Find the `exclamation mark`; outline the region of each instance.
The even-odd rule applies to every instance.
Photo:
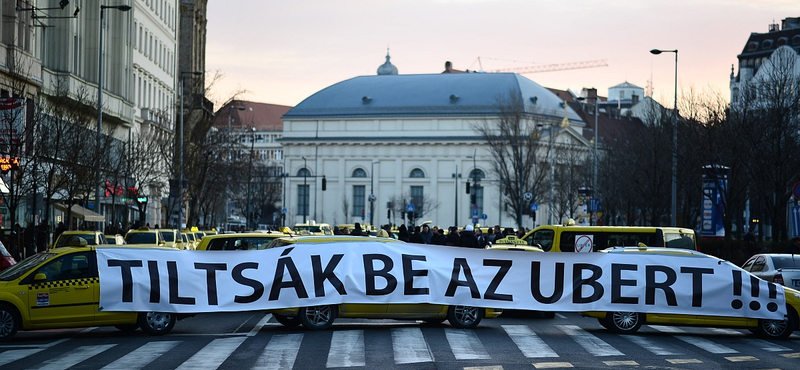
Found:
[[[768,281],[768,286],[769,298],[772,299],[777,299],[777,288],[776,284],[769,282]],[[767,305],[767,309],[771,312],[776,312],[778,309],[778,304],[775,302],[769,302]]]
[[[733,270],[733,295],[736,297],[741,296],[742,286],[742,271],[737,270]],[[743,307],[743,302],[739,299],[734,299],[731,304],[732,308],[739,309]]]
[[[751,296],[756,299],[760,296],[760,279],[756,277],[751,275],[750,277],[751,291]],[[752,300],[749,305],[751,310],[757,311],[761,308],[760,301]]]

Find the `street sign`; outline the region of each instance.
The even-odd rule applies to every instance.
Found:
[[[488,219],[488,215],[484,213],[481,218],[484,220]]]
[[[372,202],[376,201],[377,197],[375,196],[377,195],[371,194],[368,196],[368,200],[371,202]]]
[[[415,212],[415,208],[414,204],[408,204],[406,208],[406,212]]]
[[[600,210],[600,203],[599,199],[595,198],[591,198],[590,200],[589,198],[589,209],[587,209],[591,212],[596,212]]]
[[[287,212],[287,208],[282,208],[281,212],[283,213],[281,214],[286,214]]]
[[[533,194],[529,192],[527,192],[523,194],[523,199],[526,201],[531,201],[533,198]]]
[[[538,211],[538,203],[531,203],[530,208],[531,211],[534,212]]]
[[[472,219],[472,223],[475,224],[479,223],[478,222],[478,218],[477,217],[473,217]]]
[[[800,181],[793,186],[793,188],[792,193],[796,199],[800,200]]]
[[[791,217],[792,232],[793,236],[800,236],[800,206],[792,206],[791,209],[791,213],[790,217]]]
[[[475,219],[477,219],[479,215],[478,209],[476,208],[472,210],[472,217]]]

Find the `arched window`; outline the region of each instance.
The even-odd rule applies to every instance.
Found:
[[[364,169],[358,168],[352,171],[352,177],[357,178],[366,178],[367,176],[366,172]]]
[[[474,169],[470,171],[468,179],[472,180],[475,179],[481,179],[485,178],[485,174],[482,170],[478,169]]]
[[[425,178],[425,174],[424,173],[421,169],[417,168],[411,170],[409,178]]]
[[[310,177],[311,175],[310,171],[306,168],[300,168],[297,173],[297,177]]]

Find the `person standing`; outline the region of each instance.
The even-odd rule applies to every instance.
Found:
[[[350,234],[350,235],[355,236],[362,236],[363,234],[363,232],[360,223],[356,222],[354,225],[354,228]]]
[[[435,234],[433,235],[432,240],[432,244],[437,245],[443,245],[441,246],[447,245],[447,241],[445,236],[444,234],[444,230],[442,227],[441,229],[437,229]]]
[[[498,240],[505,238],[505,235],[503,234],[501,229],[499,225],[495,225],[494,228],[494,232],[491,239],[491,242],[494,243]]]
[[[479,243],[474,232],[474,229],[472,225],[466,225],[463,230],[459,233],[458,246],[462,247],[473,248],[479,248]]]
[[[428,224],[423,224],[421,230],[420,235],[424,244],[431,244],[432,242],[433,234]]]
[[[452,246],[458,246],[459,244],[459,232],[457,227],[456,226],[452,226],[449,228],[449,232],[446,237],[447,243],[447,245]]]
[[[407,228],[405,224],[401,224],[398,230],[398,240],[405,242],[409,242],[410,235],[409,234]]]
[[[478,247],[481,248],[485,248],[487,245],[487,240],[482,231],[480,228],[476,228],[474,231],[475,236],[478,242]]]

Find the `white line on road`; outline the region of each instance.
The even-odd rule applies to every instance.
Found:
[[[266,324],[272,317],[272,314],[266,314],[253,328],[247,335],[247,336],[251,337],[256,335]]]
[[[643,336],[635,335],[621,335],[625,338],[641,347],[646,349],[656,355],[660,355],[665,356],[682,354],[682,352],[668,349],[660,346],[659,341],[655,341]]]
[[[175,347],[181,341],[159,341],[157,342],[151,342],[144,345],[131,352],[108,365],[102,368],[104,370],[129,370],[140,369],[146,366],[154,360]]]
[[[605,342],[576,325],[557,325],[557,327],[572,338],[577,343],[594,356],[622,356],[624,354]]]
[[[364,332],[361,330],[334,331],[331,341],[331,347],[329,351],[326,367],[330,368],[335,367],[353,367],[357,366],[361,367],[365,366],[365,355]]]
[[[62,356],[48,360],[39,366],[31,369],[44,370],[61,370],[69,368],[90,358],[115,346],[115,344],[108,345],[82,346]]]
[[[731,348],[718,344],[712,342],[706,339],[697,337],[682,335],[676,335],[675,337],[687,343],[691,344],[708,352],[714,354],[728,354],[739,353],[739,352]]]
[[[259,357],[253,369],[264,370],[289,370],[293,368],[303,339],[303,334],[287,334],[285,335],[276,335],[272,337],[262,353]]]
[[[774,352],[791,351],[792,349],[764,340],[760,339],[745,339],[746,342],[749,343],[749,346],[759,348],[764,351],[770,352]]]
[[[527,358],[560,357],[551,348],[526,325],[502,325],[502,327],[524,355]]]
[[[449,328],[445,328],[445,334],[454,356],[458,360],[487,359],[491,358],[473,330],[466,330]]]
[[[177,370],[215,369],[217,369],[244,341],[247,337],[231,337],[229,338],[215,339],[177,368]]]
[[[395,363],[400,364],[427,362],[434,362],[433,355],[428,346],[420,329],[419,327],[414,328],[401,328],[391,329]]]

